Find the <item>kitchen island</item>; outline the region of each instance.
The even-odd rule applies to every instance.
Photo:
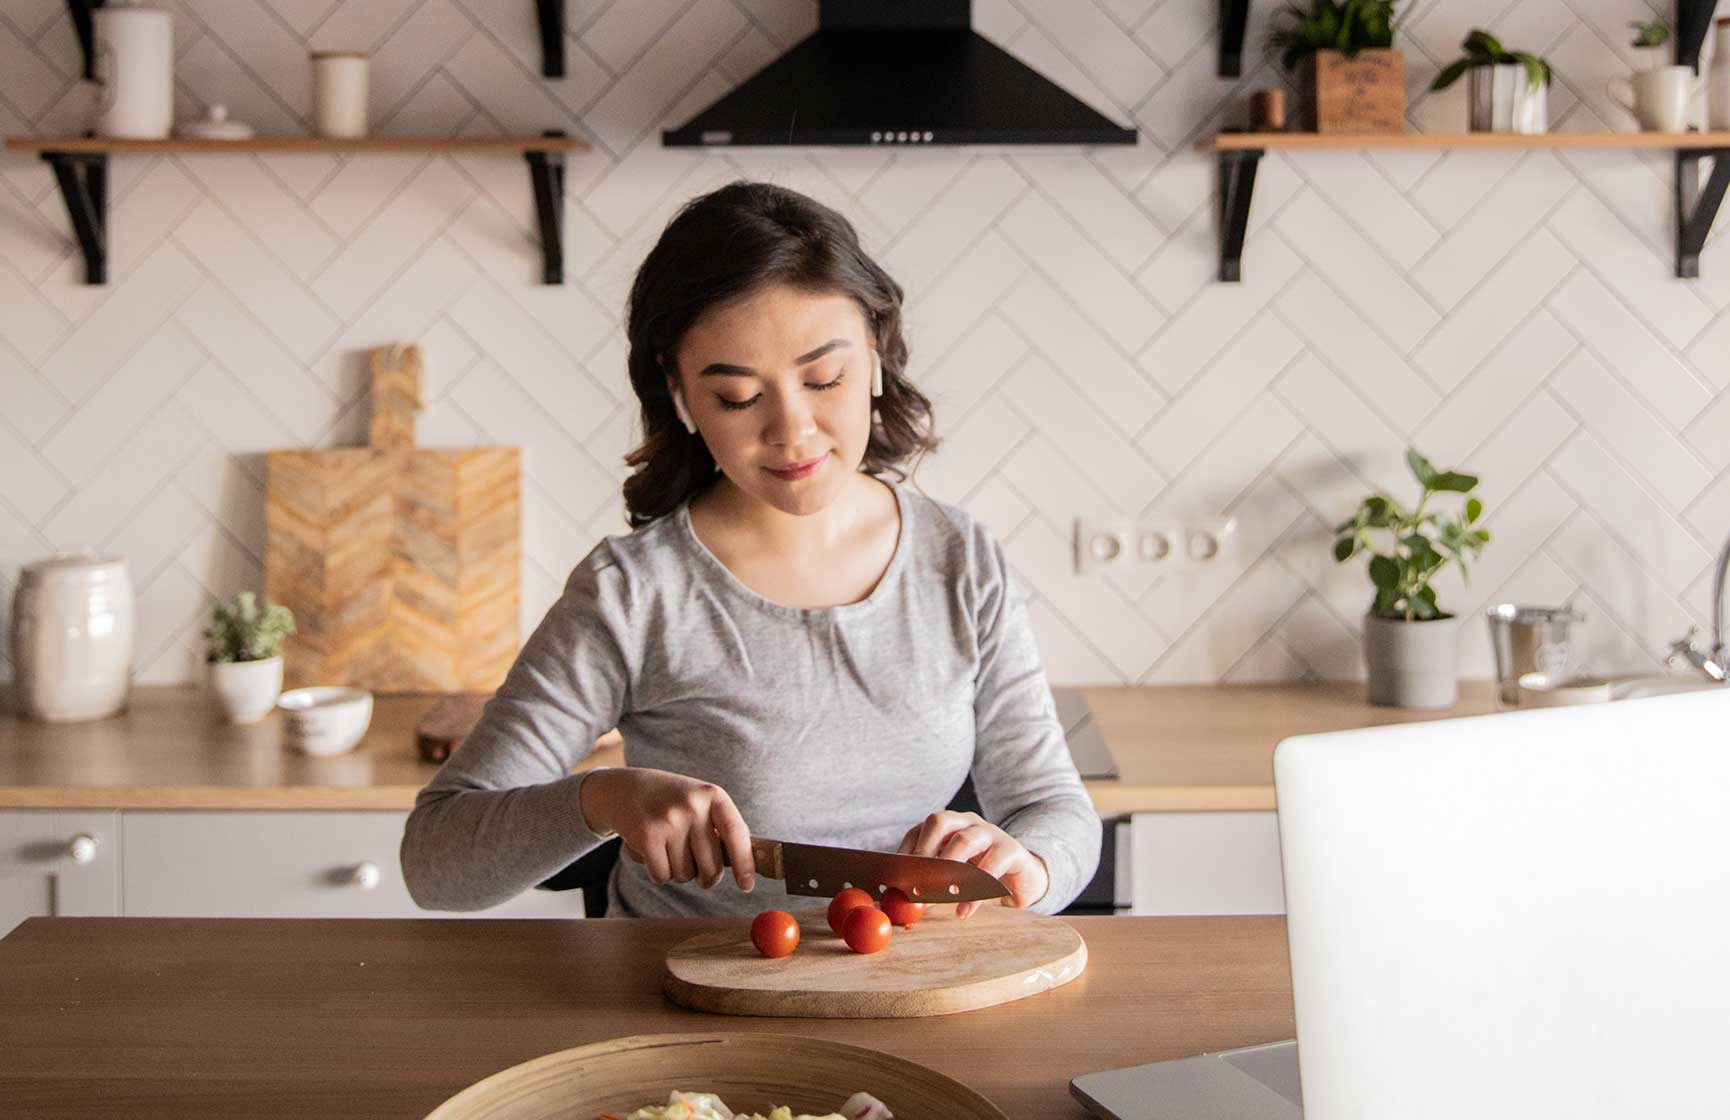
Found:
[[[794,1033],[879,1049],[927,1065],[974,1087],[1014,1119],[1077,1120],[1087,1114],[1069,1096],[1068,1079],[1079,1074],[1294,1036],[1290,984],[1282,918],[1068,918],[1089,944],[1089,965],[1079,979],[1041,995],[984,1010],[924,1019],[854,1020],[731,1018],[677,1009],[660,994],[660,975],[667,948],[696,933],[725,926],[715,921],[363,920],[33,918],[0,941],[0,1117],[421,1117],[461,1088],[508,1066],[557,1050],[627,1035],[728,1030]]]

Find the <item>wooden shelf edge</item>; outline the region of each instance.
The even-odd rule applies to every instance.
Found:
[[[1214,151],[1278,150],[1447,149],[1515,150],[1541,149],[1670,150],[1701,148],[1730,148],[1730,131],[1676,133],[1551,133],[1532,135],[1497,133],[1467,133],[1327,134],[1304,132],[1223,132],[1202,143],[1202,148]]]
[[[435,154],[557,152],[589,151],[590,146],[579,138],[535,136],[468,137],[377,136],[352,139],[303,136],[260,136],[244,140],[210,140],[190,139],[134,140],[81,136],[16,136],[6,138],[5,148],[16,151],[112,154],[235,153],[239,152],[284,154],[403,153],[431,153]]]

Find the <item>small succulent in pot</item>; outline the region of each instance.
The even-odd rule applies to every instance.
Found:
[[[228,603],[217,603],[205,631],[210,688],[230,723],[251,723],[260,719],[274,708],[281,690],[283,676],[282,643],[295,629],[292,613],[287,608],[244,590]]]
[[[1476,476],[1451,470],[1438,472],[1423,455],[1413,448],[1407,452],[1407,463],[1422,488],[1418,504],[1409,511],[1388,495],[1378,494],[1365,498],[1355,515],[1336,526],[1335,560],[1342,563],[1367,550],[1372,553],[1368,571],[1376,591],[1370,613],[1386,620],[1419,621],[1452,617],[1439,608],[1431,581],[1450,561],[1459,565],[1463,575],[1469,576],[1468,557],[1475,560],[1490,539],[1489,531],[1476,526],[1482,515],[1482,501],[1469,495],[1458,518],[1427,510],[1432,497],[1445,493],[1468,495],[1480,482]],[[1385,531],[1393,538],[1393,547],[1387,552],[1374,552],[1370,540],[1371,531]]]
[[[295,629],[294,619],[288,608],[259,597],[252,591],[241,591],[229,603],[217,603],[205,631],[208,661],[224,663],[256,661],[279,656],[283,642]]]

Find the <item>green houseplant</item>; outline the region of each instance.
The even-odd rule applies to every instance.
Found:
[[[1407,707],[1447,707],[1457,698],[1456,650],[1457,620],[1438,604],[1433,581],[1450,563],[1459,565],[1463,577],[1469,577],[1469,561],[1475,561],[1491,536],[1480,524],[1483,503],[1471,494],[1478,484],[1478,477],[1454,470],[1438,471],[1418,450],[1409,449],[1405,460],[1421,488],[1418,502],[1409,508],[1382,492],[1365,498],[1355,513],[1335,527],[1334,559],[1342,564],[1365,552],[1371,553],[1367,571],[1375,591],[1365,619],[1364,643],[1370,702]],[[1453,494],[1466,499],[1456,516],[1430,508],[1432,498]],[[1372,536],[1387,540],[1386,551],[1377,551]]]
[[[1432,83],[1431,91],[1444,91],[1469,71],[1471,78],[1468,88],[1468,116],[1470,131],[1533,134],[1547,132],[1547,93],[1554,74],[1547,60],[1525,51],[1507,49],[1494,35],[1484,29],[1473,29],[1461,43],[1463,56],[1443,68]]]
[[[1307,9],[1294,2],[1277,13],[1267,39],[1267,48],[1299,82],[1305,114],[1312,127],[1321,132],[1371,132],[1402,131],[1405,104],[1403,58],[1394,48],[1396,0],[1311,0]]]
[[[283,672],[281,649],[284,639],[296,629],[291,612],[285,607],[260,598],[251,591],[241,591],[229,602],[216,604],[205,632],[211,691],[230,723],[253,723],[272,710],[281,691]]]

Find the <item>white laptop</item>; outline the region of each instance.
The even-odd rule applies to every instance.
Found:
[[[1076,1077],[1071,1092],[1091,1111],[1114,1120],[1480,1118],[1730,1117],[1730,687],[1680,695],[1294,737],[1277,747],[1275,771],[1298,1043],[1286,1042]]]

